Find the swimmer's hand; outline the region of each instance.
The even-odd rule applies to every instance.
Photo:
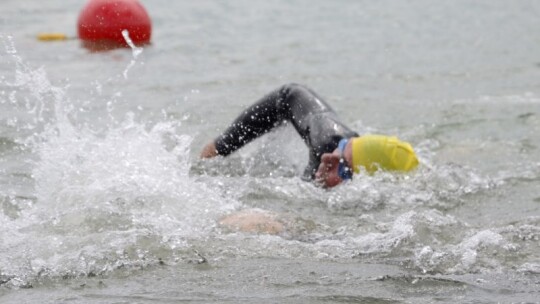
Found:
[[[213,141],[209,143],[203,148],[203,149],[200,154],[200,158],[204,158],[202,159],[208,158],[212,158],[218,156],[218,153],[216,149],[215,143]]]

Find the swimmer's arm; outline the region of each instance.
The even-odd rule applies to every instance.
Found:
[[[286,118],[284,111],[279,105],[280,101],[284,98],[282,90],[275,90],[261,99],[257,102],[249,107],[241,113],[225,131],[212,142],[206,145],[201,153],[201,158],[211,158],[219,155],[226,156],[234,152],[253,140],[275,128],[282,121]]]

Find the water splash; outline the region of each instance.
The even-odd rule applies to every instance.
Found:
[[[515,246],[503,238],[499,233],[489,229],[476,232],[471,235],[466,237],[460,242],[454,245],[446,245],[442,248],[438,250],[428,246],[422,248],[417,251],[414,261],[415,265],[421,269],[423,273],[436,273],[459,274],[490,270],[501,271],[502,265],[497,255],[513,254],[516,250]]]
[[[12,55],[18,54],[14,44],[13,37],[10,35],[4,37],[3,35],[0,35],[0,39],[1,37],[2,39],[6,53]]]
[[[123,30],[122,32],[122,36],[123,36],[126,42],[131,49],[132,51],[132,58],[129,64],[125,69],[123,73],[124,78],[128,80],[128,72],[136,63],[137,57],[143,52],[143,48],[139,47],[136,46],[131,39],[129,35],[129,31],[127,30]]]
[[[87,125],[75,123],[71,114],[74,108],[64,89],[51,85],[43,68],[33,69],[18,56],[13,45],[8,43],[6,49],[15,64],[15,78],[7,85],[13,92],[13,106],[25,109],[24,113],[33,117],[31,132],[27,136],[17,131],[18,139],[24,142],[33,156],[27,159],[32,169],[30,173],[34,186],[33,192],[29,196],[35,197],[32,204],[19,204],[14,212],[0,212],[0,225],[5,228],[0,232],[3,246],[0,250],[0,285],[23,287],[42,277],[65,277],[105,273],[121,267],[138,267],[163,262],[172,263],[192,253],[190,240],[204,238],[214,229],[218,216],[234,208],[237,202],[222,196],[189,176],[191,136],[179,133],[180,122],[166,121],[148,125],[138,122],[135,113],[128,113],[119,124],[110,124],[106,130],[95,131]],[[21,103],[34,103],[35,107],[20,107]]]

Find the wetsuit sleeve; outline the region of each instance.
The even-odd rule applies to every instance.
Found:
[[[282,99],[282,93],[279,89],[270,93],[241,113],[233,122],[215,141],[216,149],[219,155],[225,156],[230,154],[261,135],[271,130],[282,122],[286,117],[284,110],[279,106]]]
[[[245,110],[215,141],[216,149],[219,155],[227,155],[235,151],[256,138],[268,132],[285,121],[290,122],[309,148],[310,154],[309,162],[304,174],[308,178],[312,178],[320,162],[320,156],[324,153],[333,151],[337,146],[340,139],[347,137],[358,136],[341,122],[333,110],[321,97],[307,87],[295,84],[288,84],[270,93]]]

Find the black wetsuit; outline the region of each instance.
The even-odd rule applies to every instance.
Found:
[[[296,130],[309,148],[309,162],[304,172],[304,177],[313,179],[320,162],[320,158],[323,153],[331,153],[336,149],[340,140],[344,138],[355,137],[359,135],[341,122],[334,111],[325,101],[309,88],[295,84],[287,84],[270,93],[245,110],[215,141],[216,149],[219,155],[225,156],[235,151],[259,136],[271,130],[285,121],[292,123]]]

